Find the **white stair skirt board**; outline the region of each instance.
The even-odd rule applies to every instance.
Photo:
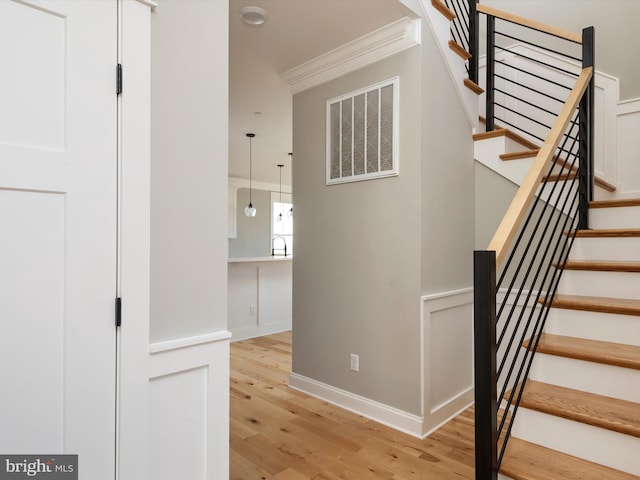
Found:
[[[521,184],[532,164],[535,157],[505,161],[499,158],[499,155],[515,150],[509,149],[510,141],[505,135],[496,137],[479,140],[474,141],[474,156],[476,160],[505,178],[517,185]],[[520,147],[519,150],[525,150],[525,147]]]
[[[422,431],[422,418],[418,416],[329,385],[295,373],[291,373],[289,379],[289,387],[342,408],[418,438],[423,438]]]
[[[426,18],[436,39],[436,43],[442,55],[449,72],[452,81],[461,100],[472,128],[477,130],[478,127],[479,107],[478,95],[465,86],[463,82],[467,75],[465,63],[449,46],[449,41],[451,38],[451,22],[446,18],[429,2],[420,2]]]
[[[640,272],[605,272],[597,271],[565,270],[562,275],[561,281],[558,288],[558,294],[565,294],[619,298],[636,299],[640,299]],[[640,330],[640,321],[638,326]]]
[[[545,329],[546,333],[596,340],[640,346],[640,325],[638,317],[629,315],[615,314],[608,314],[597,312],[552,308],[549,313]]]
[[[607,238],[600,237],[596,238],[582,238],[575,239],[570,255],[570,260],[587,260],[600,259],[626,261],[640,261],[640,237],[629,237]]]
[[[538,352],[535,357],[529,378],[537,381],[624,400],[640,403],[640,370],[626,368],[545,354]]]
[[[640,438],[623,434],[527,409],[519,408],[512,433],[515,437],[616,469],[640,476]]]
[[[628,207],[596,208],[589,209],[589,224],[590,228],[597,229],[620,228],[640,228],[640,206]]]

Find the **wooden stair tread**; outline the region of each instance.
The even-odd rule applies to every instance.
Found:
[[[640,477],[591,462],[513,437],[509,441],[499,472],[515,480],[640,480]]]
[[[541,182],[552,182],[561,181],[574,180],[577,176],[577,172],[572,172],[568,173],[556,173],[548,175],[542,178]]]
[[[540,146],[507,128],[495,124],[494,130],[489,132],[482,132],[473,135],[473,140],[481,140],[489,138],[493,138],[499,136],[504,136],[518,143],[519,143],[530,151],[539,150]],[[597,175],[593,177],[595,185],[609,192],[614,192],[617,188],[616,186],[597,176]],[[486,118],[480,115],[478,120],[482,123],[486,123]],[[553,160],[556,164],[564,160],[557,157]],[[500,158],[504,160],[508,160],[501,155]],[[524,159],[529,157],[520,157]],[[508,158],[510,160],[516,158]],[[551,181],[558,181],[556,179]]]
[[[612,184],[597,176],[594,176],[594,181],[595,185],[606,190],[610,192],[614,192],[617,188],[616,186]]]
[[[453,40],[449,40],[448,45],[449,43],[449,48],[452,50],[465,61],[471,58],[473,56],[456,42]]]
[[[589,208],[602,208],[623,207],[627,207],[640,206],[640,199],[620,199],[616,200],[605,200],[593,201],[589,203]]]
[[[486,132],[481,132],[473,134],[472,137],[474,141],[481,140],[498,137],[501,136],[506,136],[507,129],[494,129],[494,130]]]
[[[612,272],[625,272],[640,273],[640,262],[604,260],[568,260],[565,265],[565,270],[593,271]],[[554,263],[554,267],[559,266]]]
[[[617,432],[633,436],[640,437],[640,404],[632,402],[567,388],[535,381],[528,380],[525,387],[520,406],[533,410]]]
[[[478,95],[480,95],[484,93],[484,89],[468,78],[465,78],[463,81],[464,85]]]
[[[633,369],[640,370],[640,347],[636,346],[588,339],[549,334],[542,334],[539,341],[537,352],[552,355],[598,363]],[[522,345],[526,348],[529,348],[529,340]]]
[[[454,20],[456,17],[455,13],[449,9],[443,1],[439,0],[432,0],[431,2],[433,7],[435,8],[450,21]]]
[[[500,159],[505,161],[536,157],[540,150],[541,149],[537,148],[535,149],[530,149],[522,151],[506,153],[499,155]]]
[[[498,131],[503,135],[512,140],[518,143],[524,147],[528,149],[535,149],[540,148],[540,146],[509,129],[501,126],[495,123],[493,132]],[[482,116],[479,116],[479,121],[482,123],[486,123],[486,118]],[[484,138],[490,138],[489,136]]]
[[[605,313],[610,313],[630,315],[640,315],[640,300],[636,299],[630,299],[603,297],[558,294],[553,299],[551,303],[551,308],[559,308],[575,310],[582,310]],[[540,303],[544,302],[541,298]]]
[[[628,228],[624,229],[603,229],[581,230],[576,231],[576,237],[585,238],[596,238],[601,237],[605,238],[618,237],[640,237],[640,229],[636,228]]]

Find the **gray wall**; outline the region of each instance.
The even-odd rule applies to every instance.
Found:
[[[637,23],[640,18],[640,0],[592,0],[586,1],[564,0],[482,0],[483,4],[579,33],[585,27],[594,26],[596,34],[596,54],[595,58],[597,70],[620,78],[620,99],[640,98],[640,64],[637,60],[637,49],[640,44],[640,30]]]
[[[244,213],[244,208],[249,204],[249,189],[242,188],[237,191],[236,226],[236,238],[229,238],[229,258],[248,257],[265,257],[271,255],[271,191],[252,189],[252,203],[257,210],[256,217],[246,217]]]
[[[433,33],[425,26],[422,33],[422,111],[421,144],[422,212],[421,273],[423,294],[437,293],[470,287],[473,283],[474,216],[474,170],[472,130],[457,93],[433,38]]]
[[[296,162],[293,167],[293,183],[296,192],[295,257],[293,268],[293,372],[409,412],[420,414],[420,342],[419,309],[420,287],[420,138],[420,47],[415,48],[294,96],[293,102],[294,148]],[[325,186],[325,118],[326,100],[392,77],[400,76],[400,176],[329,186]],[[349,371],[349,353],[360,354],[360,373]]]
[[[422,294],[448,291],[472,286],[472,253],[474,246],[474,168],[471,128],[430,31],[426,26],[423,31],[423,44],[358,71],[294,96],[294,149],[297,159],[293,171],[293,183],[296,189],[296,253],[293,269],[293,372],[415,414],[421,415],[420,298]],[[398,177],[329,186],[325,186],[325,118],[326,100],[397,75],[400,77],[400,157]],[[360,373],[349,371],[349,353],[360,354]]]
[[[228,77],[228,1],[159,0],[159,8],[152,14],[151,33],[151,298],[150,341],[154,342],[227,329],[227,213]]]

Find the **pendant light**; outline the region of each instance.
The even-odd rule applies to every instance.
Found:
[[[283,164],[278,164],[279,172],[279,188],[280,204],[280,208],[281,210],[276,219],[278,222],[282,222],[283,218],[283,212],[282,214],[283,209],[282,198],[282,170]]]
[[[291,218],[293,217],[293,207],[292,205],[287,213],[288,217]],[[288,153],[292,161],[292,157],[293,153],[292,152]]]
[[[253,133],[248,133],[245,135],[249,138],[250,148],[250,201],[248,205],[244,210],[247,217],[255,217],[257,210],[252,204],[252,139],[256,135]]]

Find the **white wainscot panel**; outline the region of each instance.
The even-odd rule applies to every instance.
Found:
[[[173,480],[179,478],[194,480],[217,480],[228,477],[229,385],[229,332],[220,332],[207,335],[154,344],[150,345],[149,430],[149,478],[156,480]]]
[[[228,269],[228,327],[232,334],[234,341],[290,330],[292,323],[292,259],[256,259],[230,259]]]
[[[64,378],[65,368],[64,343],[67,326],[65,311],[65,195],[0,189],[0,221],[3,247],[0,251],[0,301],[3,330],[0,336],[0,374],[5,390],[0,399],[0,451],[8,453],[21,453],[31,451],[63,451],[64,411]],[[42,400],[46,391],[46,401]]]
[[[0,77],[0,102],[4,111],[10,114],[0,116],[0,143],[60,150],[65,147],[65,94],[66,74],[65,70],[66,34],[65,18],[59,14],[42,7],[29,5],[21,2],[0,2],[0,29],[3,33],[3,39],[12,39],[0,42],[0,56],[3,60],[3,70],[12,74]]]
[[[473,289],[465,289],[456,291],[422,297],[423,366],[423,435],[427,436],[473,403]]]
[[[630,101],[620,106],[620,111],[617,121],[618,133],[617,137],[619,162],[621,185],[619,197],[640,197],[640,151],[637,147],[637,134],[640,130],[640,99],[634,101]]]

